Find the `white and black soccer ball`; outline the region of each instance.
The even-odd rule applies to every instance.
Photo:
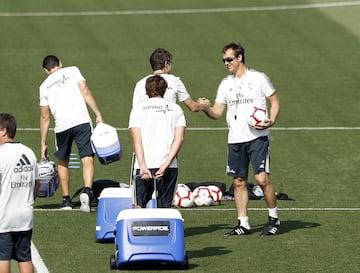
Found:
[[[188,208],[193,206],[194,202],[194,198],[193,193],[190,189],[189,187],[184,184],[178,184],[177,189],[174,196],[173,201],[173,205],[174,205],[179,208]]]
[[[213,199],[211,205],[219,205],[221,202],[223,194],[219,187],[218,187],[214,185],[209,185],[208,187],[212,196]]]
[[[263,122],[268,120],[267,110],[266,109],[254,106],[252,107],[251,107],[247,114],[247,121],[250,126],[254,126],[262,123]]]
[[[213,198],[209,188],[206,186],[199,186],[193,190],[194,198],[194,202],[196,206],[209,206],[212,204],[213,200]]]

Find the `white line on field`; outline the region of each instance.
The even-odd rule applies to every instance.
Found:
[[[129,15],[142,15],[175,14],[188,14],[211,13],[222,13],[239,12],[262,11],[292,10],[302,9],[325,8],[337,7],[352,6],[356,6],[360,5],[360,1],[338,1],[340,2],[321,3],[317,3],[297,5],[266,6],[242,7],[217,8],[199,9],[185,9],[163,10],[132,10],[110,11],[96,11],[64,12],[23,12],[25,13],[17,12],[1,12],[0,17],[42,17],[65,16],[96,16]]]
[[[272,127],[271,130],[282,131],[318,131],[325,130],[323,131],[336,130],[360,130],[360,127]],[[189,127],[187,130],[192,131],[221,131],[228,130],[228,128],[226,127],[208,127],[200,128],[202,127],[194,128]],[[39,128],[17,128],[17,131],[39,131]],[[127,131],[130,129],[126,128],[116,128],[117,131]],[[54,128],[50,128],[51,131]]]
[[[31,243],[31,247],[32,261],[36,270],[37,273],[49,273],[49,271],[44,262],[37,249],[33,243],[32,241]]]

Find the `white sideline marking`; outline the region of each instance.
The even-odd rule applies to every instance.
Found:
[[[44,262],[37,249],[33,243],[32,241],[31,243],[31,247],[32,261],[34,266],[37,273],[49,273],[49,271]]]
[[[35,17],[66,16],[96,16],[129,15],[140,15],[175,14],[187,14],[210,13],[225,13],[257,11],[265,11],[288,10],[306,9],[321,8],[340,7],[349,6],[356,6],[360,5],[360,1],[338,1],[340,2],[324,3],[317,3],[297,5],[266,6],[244,7],[219,8],[199,9],[185,9],[163,10],[142,10],[108,11],[87,11],[73,12],[23,12],[25,13],[17,12],[1,12],[0,17]]]

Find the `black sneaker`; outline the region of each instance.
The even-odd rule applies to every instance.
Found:
[[[85,212],[90,212],[91,210],[91,201],[95,198],[93,192],[91,188],[86,187],[84,190],[84,192],[80,194],[80,201],[81,205],[80,207],[80,211]]]
[[[62,205],[61,203],[60,209],[65,210],[71,210],[73,209],[73,205],[70,200],[70,198],[63,198]]]
[[[251,230],[249,229],[247,229],[239,224],[240,225],[235,226],[231,231],[225,233],[224,236],[229,236],[246,235],[251,234]]]
[[[274,218],[269,216],[269,220],[267,224],[261,234],[261,236],[270,236],[278,234],[280,227],[280,222],[278,218]]]

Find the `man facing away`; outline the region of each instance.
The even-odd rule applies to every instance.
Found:
[[[48,76],[40,86],[40,113],[41,157],[46,159],[48,148],[46,141],[50,125],[51,113],[55,121],[55,130],[56,151],[53,155],[58,158],[58,172],[63,198],[61,208],[65,210],[71,210],[73,206],[70,200],[70,195],[69,191],[70,183],[69,161],[72,143],[75,142],[81,159],[84,187],[84,191],[80,196],[81,205],[80,210],[84,212],[91,212],[90,202],[94,197],[92,186],[94,175],[94,151],[90,139],[92,132],[92,122],[87,107],[89,106],[96,116],[96,124],[103,122],[103,119],[94,97],[78,67],[74,66],[67,67],[63,67],[58,57],[52,55],[44,57],[42,65]]]
[[[129,120],[129,126],[136,158],[135,165],[134,165],[136,176],[135,186],[137,207],[145,207],[148,202],[152,197],[153,190],[157,190],[157,207],[169,208],[172,204],[173,197],[177,188],[178,170],[177,155],[183,143],[184,139],[186,124],[184,114],[179,105],[168,101],[162,98],[167,91],[167,83],[163,77],[156,75],[146,79],[146,93],[149,97],[149,99],[133,107]],[[156,189],[154,187],[153,179],[155,179]]]
[[[150,64],[152,68],[152,73],[146,76],[137,82],[134,90],[133,99],[133,107],[139,103],[149,99],[145,89],[145,83],[148,78],[154,75],[159,75],[163,77],[166,81],[168,86],[165,94],[164,99],[171,102],[176,103],[177,99],[185,104],[188,109],[193,112],[197,112],[202,110],[206,107],[210,106],[206,100],[200,99],[197,102],[193,101],[184,84],[180,78],[172,74],[171,75],[172,65],[172,61],[173,57],[171,53],[167,50],[163,48],[156,48],[153,52],[150,57]]]
[[[0,273],[11,273],[11,259],[17,260],[20,273],[33,273],[34,269],[31,257],[31,243],[33,224],[33,203],[39,187],[39,179],[37,171],[37,161],[34,152],[28,147],[14,140],[16,132],[16,121],[15,117],[7,113],[0,113]]]

